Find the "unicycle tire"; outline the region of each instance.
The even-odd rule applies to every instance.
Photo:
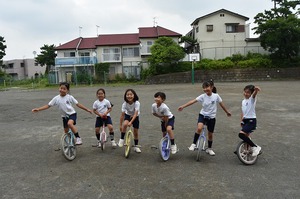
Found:
[[[198,149],[196,159],[196,161],[200,161],[201,155],[202,155],[205,143],[204,139],[201,135],[197,142]]]
[[[75,159],[76,157],[77,152],[76,149],[75,140],[73,140],[73,144],[71,144],[71,137],[68,135],[70,134],[64,133],[61,138],[62,153],[67,160],[71,161]]]
[[[132,133],[130,132],[126,132],[125,139],[125,148],[124,146],[125,150],[125,158],[128,158],[130,154],[132,145],[131,143],[132,141]]]
[[[236,154],[241,162],[246,165],[252,165],[256,163],[258,156],[252,156],[252,151],[251,146],[246,143],[247,142],[242,141],[237,145]]]
[[[168,146],[168,139],[167,137],[163,137],[160,141],[159,147],[160,153],[160,155],[163,161],[167,161],[169,159],[170,155],[170,148]]]

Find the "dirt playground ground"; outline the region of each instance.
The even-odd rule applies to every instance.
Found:
[[[196,152],[188,151],[187,147],[191,144],[201,106],[197,103],[180,112],[177,111],[178,106],[196,97],[203,92],[200,84],[142,85],[113,87],[109,85],[105,86],[107,99],[111,101],[114,105],[111,115],[114,123],[116,141],[120,139],[119,120],[124,92],[128,87],[136,90],[141,102],[140,133],[141,154],[132,153],[129,159],[125,159],[123,148],[112,149],[109,145],[104,151],[93,146],[96,142],[94,131],[95,116],[88,113],[76,107],[78,114],[77,126],[84,143],[78,147],[78,154],[75,160],[69,161],[63,157],[61,151],[57,151],[63,130],[60,115],[56,107],[34,114],[30,109],[47,104],[58,92],[58,88],[38,90],[23,90],[15,88],[0,92],[0,198],[4,199],[17,198],[57,198],[104,198],[110,199],[123,198],[127,199],[140,198],[150,199],[165,198],[287,198],[300,198],[300,177],[299,173],[300,157],[299,131],[300,111],[300,81],[268,81],[270,82],[250,82],[260,86],[262,90],[258,95],[257,108],[258,128],[253,134],[252,139],[262,147],[263,152],[255,165],[246,166],[241,163],[233,152],[239,140],[238,135],[240,128],[240,111],[243,89],[249,82],[224,83],[216,82],[216,87],[226,106],[232,113],[232,117],[228,118],[219,105],[213,145],[216,156],[204,155],[200,162],[195,161]],[[159,120],[151,114],[151,105],[154,101],[153,94],[158,91],[164,91],[167,96],[166,102],[175,116],[175,140],[179,148],[179,153],[171,156],[168,162],[163,162],[159,156],[159,151],[151,146],[157,146],[161,137]],[[79,87],[71,86],[71,93],[79,102],[90,108],[96,99],[96,91],[99,87],[93,86]]]

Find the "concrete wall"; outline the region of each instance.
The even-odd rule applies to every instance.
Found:
[[[300,79],[300,67],[294,68],[275,68],[253,69],[237,69],[215,70],[195,70],[194,83],[200,83],[207,80],[212,79],[217,82],[224,81],[232,82],[245,81],[254,81],[284,79]],[[149,78],[144,82],[147,84],[156,84],[179,83],[188,83],[192,82],[191,70],[190,72],[186,72],[169,74],[159,75]]]

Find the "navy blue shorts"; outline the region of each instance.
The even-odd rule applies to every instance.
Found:
[[[75,114],[72,114],[67,117],[62,117],[63,121],[63,126],[64,128],[68,128],[68,120],[70,119],[74,121],[74,125],[76,125],[77,115],[77,113],[73,113]]]
[[[133,122],[132,124],[134,128],[139,129],[139,116],[137,116]],[[125,114],[124,121],[127,120],[130,122],[130,121],[132,117],[129,115]]]
[[[214,132],[214,131],[216,120],[215,118],[204,117],[202,114],[199,114],[198,121],[198,123],[202,123],[207,126],[207,130],[212,133]]]
[[[257,123],[256,118],[252,118],[250,119],[243,119],[243,123],[241,131],[242,131],[249,134],[250,133],[254,132],[252,131],[256,129],[256,125]]]
[[[112,124],[112,120],[110,116],[109,117],[108,115],[106,120],[103,120],[101,117],[97,117],[96,120],[95,124],[95,128],[100,127],[102,127],[104,122],[105,126],[107,126],[109,124],[113,125]]]
[[[168,120],[167,125],[167,126],[171,126],[173,131],[174,129],[175,117],[174,116]],[[166,126],[164,121],[162,121],[161,124],[161,129],[163,133],[166,132]]]

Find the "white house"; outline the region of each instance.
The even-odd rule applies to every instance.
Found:
[[[211,13],[200,17],[194,20],[191,25],[193,29],[186,35],[192,38],[197,40],[199,46],[188,49],[192,52],[199,51],[201,58],[220,59],[230,56],[234,54],[240,54],[244,55],[249,52],[258,53],[267,53],[261,46],[258,39],[249,38],[250,30],[250,25],[245,23],[250,19],[244,16],[224,9],[219,10]]]
[[[36,63],[34,59],[13,59],[15,60],[11,60],[3,61],[3,65],[2,69],[8,74],[15,80],[19,80],[31,78],[35,78],[45,73],[46,67],[42,67],[42,66]]]
[[[77,81],[73,78],[81,71],[84,70],[93,75],[95,74],[94,69],[94,63],[110,63],[109,74],[112,79],[116,74],[123,75],[127,77],[133,76],[139,79],[141,67],[145,66],[146,67],[148,63],[148,58],[151,54],[150,48],[158,38],[163,36],[170,37],[178,43],[179,38],[183,35],[159,26],[156,27],[140,27],[138,33],[120,34],[108,34],[98,35],[98,37],[86,38],[79,37],[71,41],[56,47],[57,55],[55,62],[55,69],[54,71],[57,77],[57,82],[66,81]]]

